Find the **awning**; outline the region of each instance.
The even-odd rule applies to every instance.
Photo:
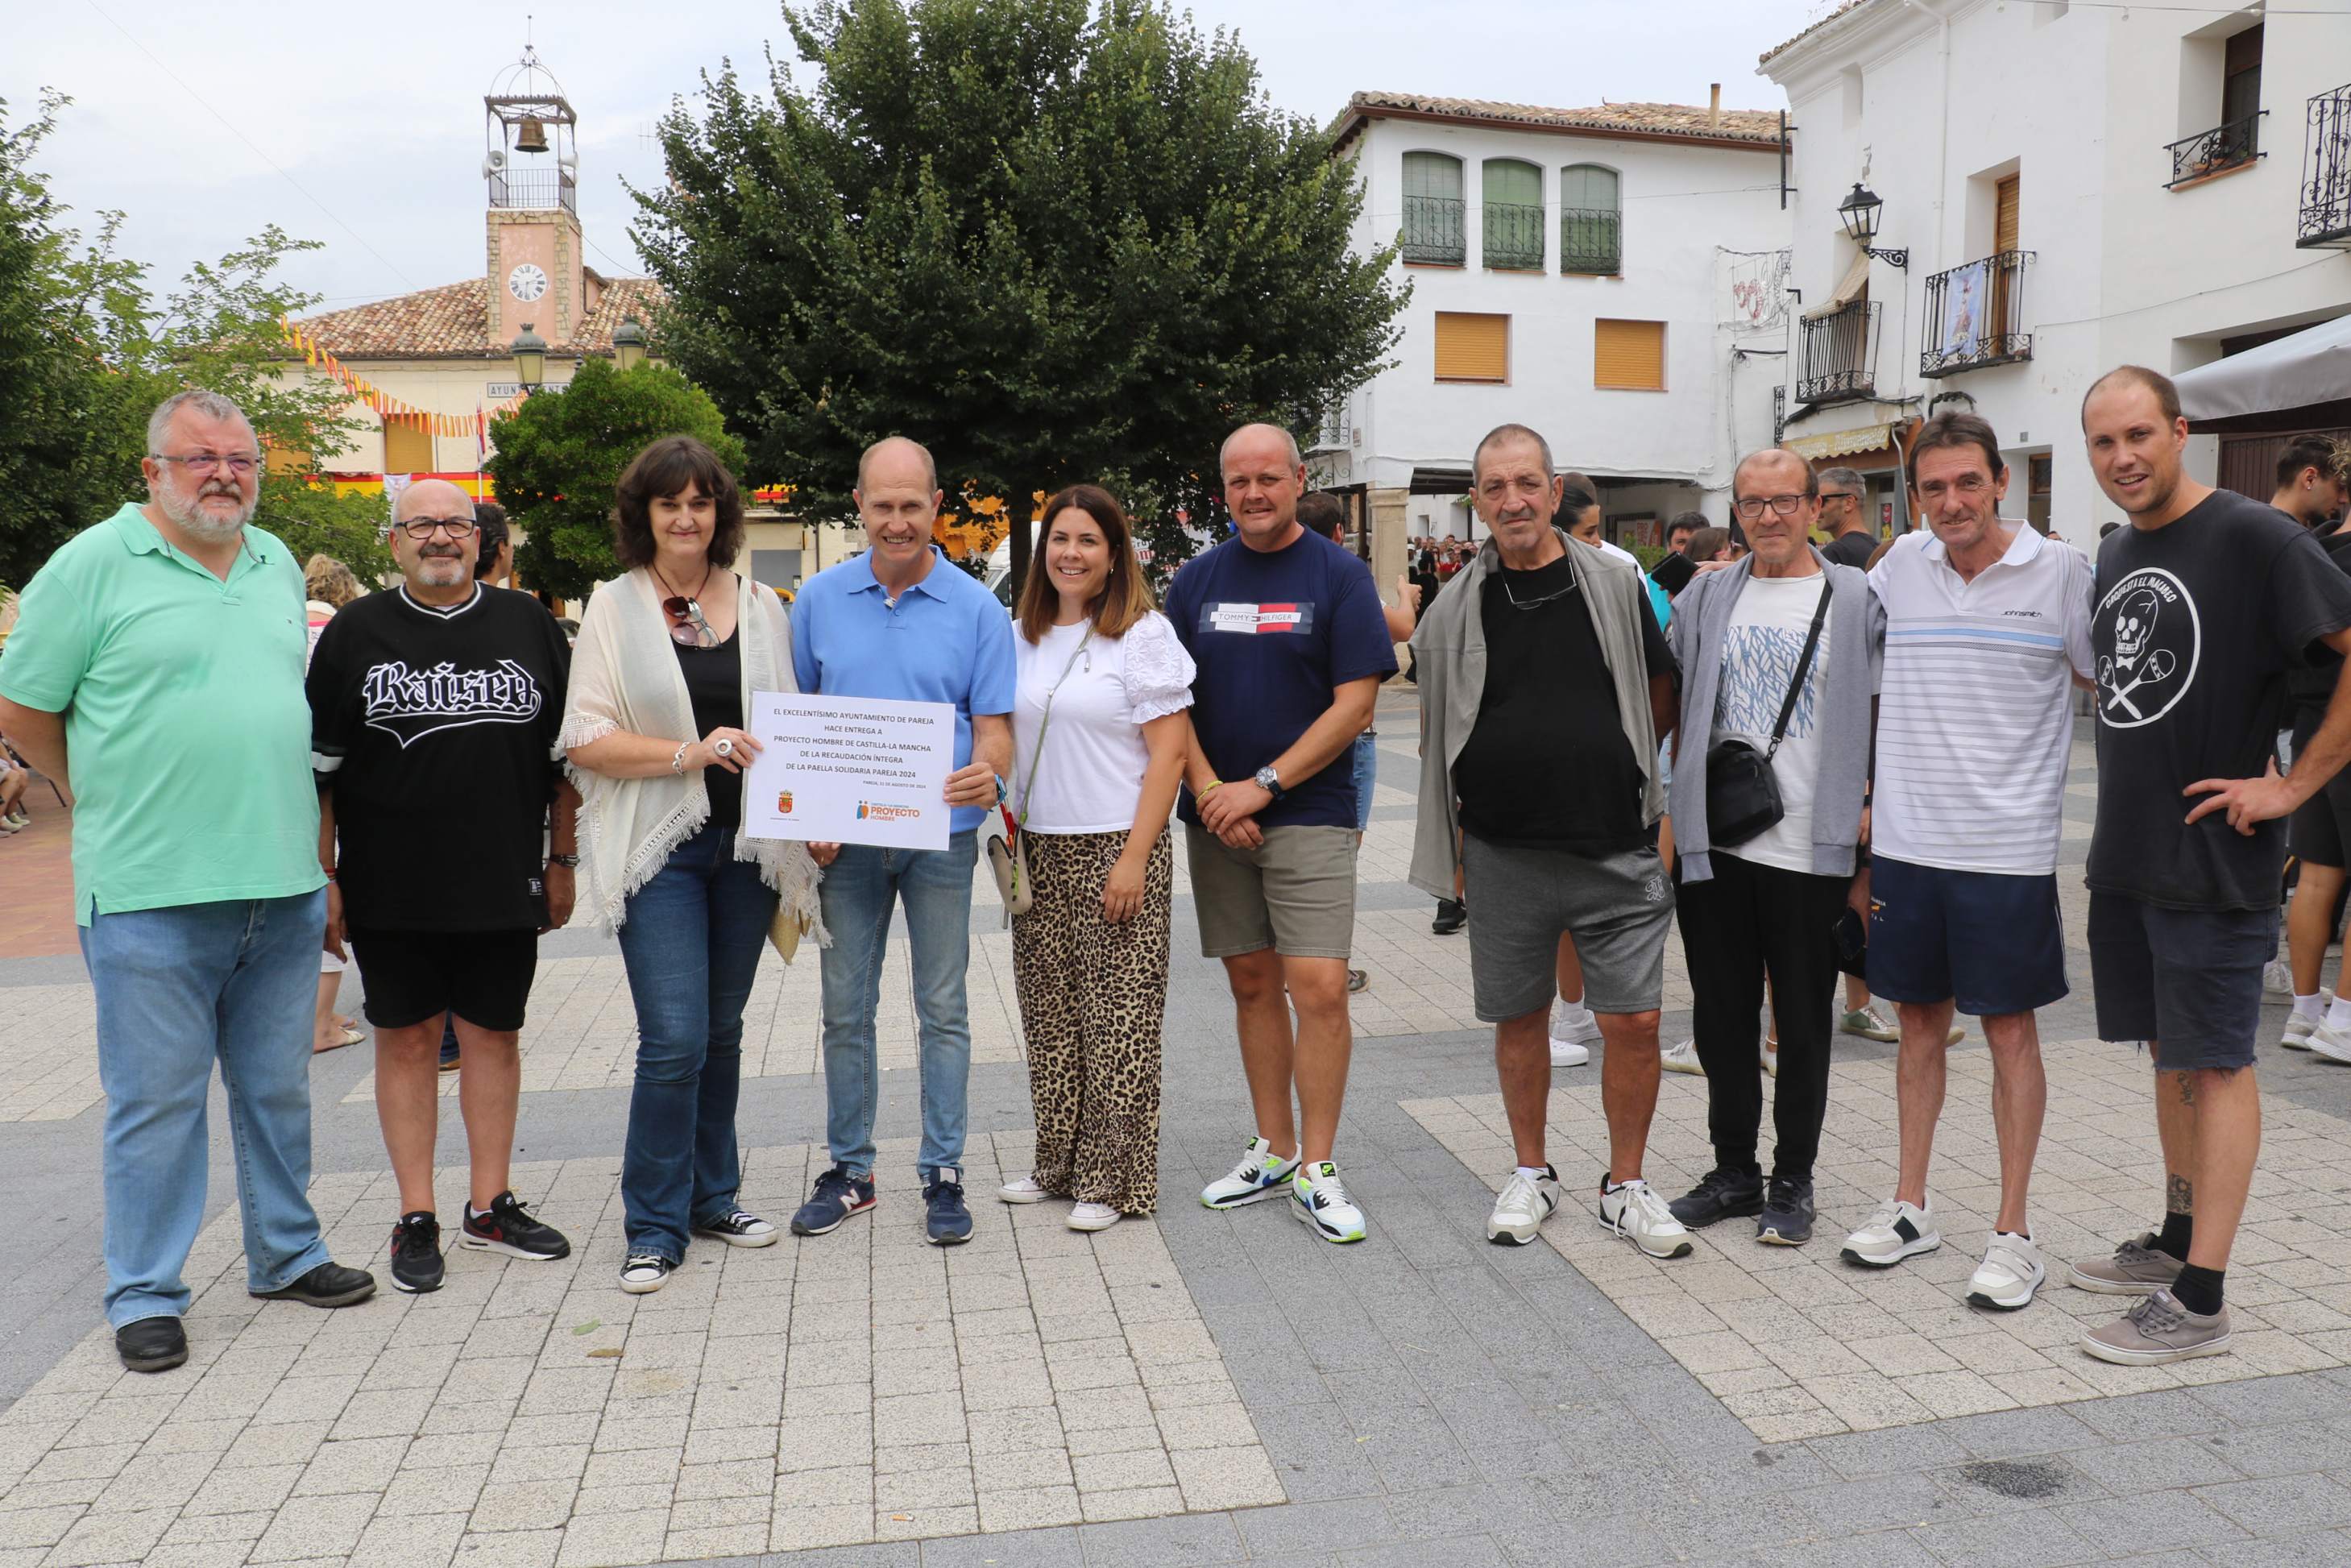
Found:
[[[2184,414],[2192,421],[2216,420],[2333,402],[2351,396],[2351,314],[2182,373],[2175,378]]]
[[[1789,437],[1784,444],[1787,449],[1813,461],[1881,449],[1890,444],[1894,424],[1889,423],[1805,436]]]
[[[1865,292],[1869,278],[1871,258],[1866,250],[1857,248],[1853,259],[1828,300],[1812,307],[1802,313],[1802,319],[1812,320],[1823,319],[1844,308]]]

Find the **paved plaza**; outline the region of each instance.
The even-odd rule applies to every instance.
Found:
[[[1891,1188],[1893,1048],[1840,1036],[1819,1173],[1820,1235],[1802,1250],[1758,1248],[1737,1221],[1701,1234],[1692,1257],[1656,1263],[1596,1227],[1589,1200],[1604,1159],[1596,1064],[1557,1076],[1551,1148],[1573,1198],[1532,1247],[1489,1247],[1483,1217],[1510,1164],[1489,1036],[1470,1015],[1467,939],[1429,935],[1430,901],[1403,883],[1414,812],[1416,708],[1408,687],[1381,701],[1382,781],[1364,855],[1356,962],[1368,967],[1340,1159],[1372,1227],[1362,1246],[1327,1247],[1274,1205],[1212,1214],[1194,1198],[1249,1132],[1219,969],[1197,957],[1180,855],[1158,1216],[1088,1237],[1062,1227],[1057,1204],[1007,1209],[989,1196],[1030,1152],[1008,938],[985,889],[974,904],[971,1245],[927,1248],[912,1162],[915,1077],[903,946],[883,985],[881,1207],[831,1236],[737,1251],[697,1240],[664,1291],[620,1293],[619,1153],[629,1094],[634,1019],[615,946],[588,931],[549,938],[526,1038],[517,1191],[576,1242],[556,1264],[454,1250],[442,1292],[398,1296],[383,1268],[396,1199],[380,1146],[367,1046],[315,1060],[316,1200],[340,1260],[375,1268],[382,1293],[340,1313],[247,1297],[218,1092],[209,1222],[191,1263],[190,1364],[154,1377],[122,1374],[99,1319],[98,1141],[103,1103],[57,841],[63,814],[0,848],[0,1150],[17,1261],[0,1277],[0,1568],[321,1563],[429,1568],[616,1568],[664,1561],[1057,1568],[1173,1564],[1774,1564],[2337,1563],[2351,1551],[2351,1070],[2264,1049],[2264,1156],[2229,1281],[2235,1353],[2168,1367],[2118,1368],[2082,1356],[2075,1340],[2119,1305],[2053,1284],[2024,1312],[1989,1315],[1960,1301],[1997,1194],[1981,1041],[1957,1048],[1933,1187],[1947,1245],[1886,1275],[1844,1266],[1836,1243]],[[2144,1060],[2093,1039],[2078,873],[2096,786],[2086,740],[2075,747],[2062,873],[2075,995],[2042,1017],[2052,1090],[2032,1214],[2053,1263],[2099,1253],[2158,1218],[2160,1182]],[[747,1206],[780,1221],[823,1163],[815,966],[768,958],[747,1015],[742,1119]],[[1677,1193],[1707,1166],[1702,1079],[1667,1077],[1648,1174]],[[1690,996],[1677,941],[1668,952],[1667,1039],[1687,1035]],[[463,1202],[464,1170],[442,1171],[444,1217]],[[444,1104],[444,1158],[463,1150],[455,1103]]]

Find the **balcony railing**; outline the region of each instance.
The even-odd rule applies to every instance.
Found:
[[[1462,265],[1466,260],[1465,203],[1460,199],[1407,194],[1404,199],[1401,259],[1410,262]]]
[[[1488,202],[1483,206],[1483,265],[1489,268],[1541,271],[1544,256],[1544,209],[1541,204]]]
[[[1605,208],[1562,208],[1560,271],[1569,274],[1614,275],[1621,270],[1621,215],[1616,207]]]
[[[1851,303],[1826,316],[1802,322],[1802,364],[1796,388],[1797,402],[1814,407],[1874,396],[1880,304],[1866,300]]]
[[[2172,166],[2171,178],[2165,183],[2168,189],[2252,162],[2265,154],[2259,149],[2259,126],[2266,110],[2168,144]]]
[[[493,173],[488,178],[489,206],[496,210],[562,210],[576,212],[576,183],[571,172],[559,167],[512,169]]]
[[[2032,336],[2022,329],[2025,272],[2035,253],[2010,250],[1930,276],[1926,281],[1925,329],[1919,374],[1932,379],[1981,367],[2030,360],[2032,352]]]
[[[2351,246],[2351,83],[2329,92],[2314,96],[2308,102],[2307,132],[2300,200],[2297,247]]]

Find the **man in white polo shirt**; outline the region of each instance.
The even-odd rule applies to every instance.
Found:
[[[2078,549],[1997,514],[2009,479],[1991,425],[1972,413],[1947,413],[1926,421],[1910,449],[1909,476],[1917,509],[1932,530],[1900,538],[1869,575],[1887,618],[1869,836],[1867,984],[1899,1010],[1899,1168],[1894,1196],[1846,1240],[1843,1257],[1854,1264],[1884,1269],[1941,1245],[1926,1180],[1944,1092],[1948,1030],[1954,1010],[1980,1017],[1993,1061],[1993,1117],[2001,1160],[2001,1207],[1984,1259],[1968,1285],[1970,1303],[2007,1311],[2026,1306],[2046,1273],[2026,1218],[2026,1193],[2047,1099],[2034,1009],[2067,994],[2055,871],[2071,741],[2069,684],[2090,675],[2091,568]]]

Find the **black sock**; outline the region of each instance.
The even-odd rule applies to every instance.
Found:
[[[2219,1312],[2222,1305],[2224,1270],[2206,1270],[2190,1264],[2185,1266],[2171,1289],[2174,1296],[2188,1311],[2202,1316]]]
[[[2171,1257],[2185,1260],[2191,1242],[2193,1225],[2192,1214],[2167,1213],[2156,1243],[2157,1249]]]

